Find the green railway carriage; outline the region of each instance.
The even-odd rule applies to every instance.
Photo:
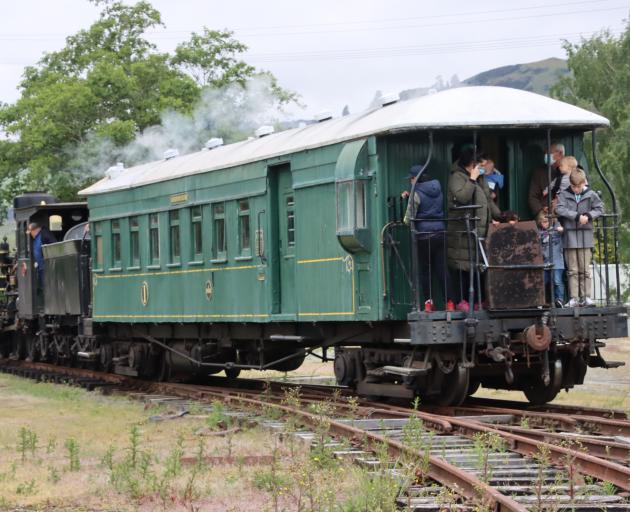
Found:
[[[561,389],[581,383],[587,366],[607,366],[599,352],[604,338],[627,334],[626,310],[609,291],[616,283],[608,275],[615,262],[603,261],[607,285],[596,308],[553,308],[540,293],[523,305],[523,286],[542,279],[543,265],[474,260],[474,289],[488,277],[490,306],[468,311],[444,311],[444,297],[434,296],[438,311],[423,311],[418,274],[431,270],[420,267],[409,227],[401,221],[405,205],[400,193],[409,187],[408,168],[419,163],[446,189],[452,163],[467,144],[492,153],[507,182],[499,206],[519,212],[522,220],[530,218],[527,195],[532,170],[539,166],[551,139],[559,141],[586,166],[582,143],[584,132],[609,125],[606,118],[536,94],[496,87],[466,87],[404,102],[394,101],[370,111],[278,133],[262,130],[257,138],[224,146],[212,142],[201,152],[180,156],[172,152],[162,160],[126,169],[117,165],[100,181],[83,191],[90,211],[92,312],[78,320],[76,354],[121,373],[150,377],[203,376],[223,370],[234,378],[242,368],[295,370],[313,349],[334,347],[336,378],[364,394],[410,397],[417,395],[443,403],[459,403],[479,385],[522,390],[533,401],[549,401]],[[607,256],[615,254],[617,217],[611,214],[602,230]],[[521,229],[531,244],[531,223],[522,223]],[[521,253],[518,247],[497,247],[505,253]],[[475,240],[474,214],[467,235]],[[518,287],[502,286],[507,275]],[[488,254],[494,239],[488,236]]]

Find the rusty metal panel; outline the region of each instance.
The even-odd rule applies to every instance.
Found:
[[[487,298],[490,309],[520,309],[535,308],[545,303],[544,270],[532,268],[492,268],[496,266],[524,266],[543,265],[543,255],[537,227],[534,221],[527,221],[514,224],[502,224],[490,227],[486,241],[486,253],[490,267],[487,272]]]

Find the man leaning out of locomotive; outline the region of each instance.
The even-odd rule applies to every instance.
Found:
[[[37,270],[38,280],[39,287],[43,286],[44,260],[42,246],[56,242],[56,240],[52,234],[48,229],[44,228],[37,222],[31,222],[28,226],[28,230],[32,239],[32,252],[34,261],[34,265]]]
[[[413,192],[411,196],[407,190],[400,195],[405,199],[409,198],[403,222],[408,226],[414,218],[413,226],[418,249],[418,255],[421,272],[421,283],[426,311],[434,310],[433,296],[431,288],[432,276],[436,277],[437,281],[442,288],[441,293],[445,297],[446,309],[453,310],[454,306],[450,275],[446,263],[446,244],[443,199],[443,195],[440,183],[437,179],[430,177],[428,173],[422,171],[422,165],[413,165],[410,170],[408,178],[413,186]]]
[[[570,299],[566,307],[591,306],[595,305],[591,298],[592,286],[592,280],[590,268],[592,252],[594,245],[593,220],[604,213],[603,204],[597,193],[586,187],[586,176],[583,170],[577,169],[570,174],[570,188],[560,191],[558,198],[557,214],[561,221],[564,228],[564,234],[563,241],[569,286]]]
[[[498,224],[501,217],[501,211],[491,198],[490,190],[481,172],[479,163],[472,150],[464,150],[450,174],[448,182],[448,204],[449,218],[463,218],[465,213],[450,210],[455,206],[476,205],[480,206],[471,214],[479,219],[477,223],[477,233],[479,238],[485,238],[489,223]],[[461,221],[450,221],[448,225],[448,260],[451,267],[461,270],[469,270],[469,255],[468,248],[469,242],[465,223]]]

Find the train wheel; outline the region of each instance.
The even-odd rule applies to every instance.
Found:
[[[562,381],[562,363],[559,359],[550,365],[550,381],[549,385],[545,385],[541,378],[537,377],[535,381],[527,387],[523,389],[523,391],[528,401],[533,405],[543,405],[553,400],[557,395],[561,389]]]
[[[168,382],[171,377],[171,369],[170,364],[168,359],[168,355],[165,350],[159,357],[157,380],[161,382]]]
[[[100,347],[99,354],[99,361],[101,369],[105,372],[111,372],[113,368],[113,349],[111,344],[104,344]]]
[[[470,376],[469,368],[465,368],[460,365],[456,365],[450,373],[444,375],[442,389],[440,395],[432,399],[436,404],[446,406],[456,406],[462,404],[468,395]]]

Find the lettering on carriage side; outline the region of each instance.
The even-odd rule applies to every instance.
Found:
[[[211,281],[210,279],[206,281],[205,286],[205,295],[208,301],[210,301],[213,297],[214,290],[212,280]]]
[[[184,203],[188,201],[188,194],[184,192],[185,193],[180,193],[171,195],[170,198],[170,203],[173,204],[177,204]]]
[[[145,281],[143,281],[140,287],[140,299],[143,306],[146,307],[148,303],[149,297],[149,292],[148,283]]]

